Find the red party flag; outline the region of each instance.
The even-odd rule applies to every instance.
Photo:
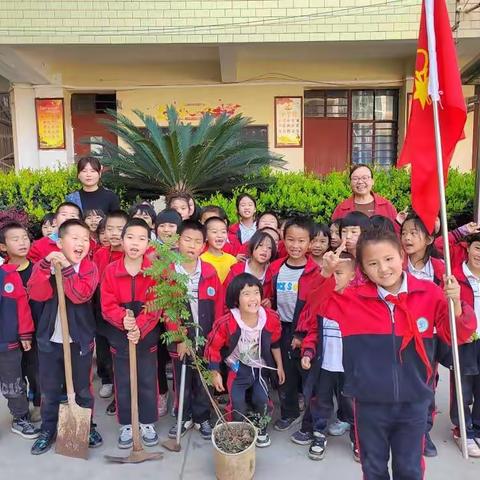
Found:
[[[463,137],[463,130],[466,119],[466,107],[463,95],[459,68],[445,0],[423,0],[415,69],[414,87],[410,117],[405,140],[397,166],[411,164],[411,192],[413,208],[423,221],[429,232],[433,231],[435,221],[440,207],[436,161],[433,102],[438,101],[444,176],[446,182],[450,163],[457,142]]]

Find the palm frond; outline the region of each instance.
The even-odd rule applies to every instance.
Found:
[[[102,162],[110,168],[107,174],[110,182],[124,187],[130,192],[144,192],[147,196],[167,194],[173,190],[180,189],[193,193],[202,194],[218,191],[227,193],[241,185],[250,186],[265,184],[265,176],[260,174],[265,167],[284,168],[285,162],[282,157],[271,152],[258,142],[242,139],[243,129],[251,123],[250,119],[241,115],[228,116],[222,115],[216,118],[209,114],[202,116],[197,127],[180,122],[178,113],[172,105],[167,108],[167,128],[162,128],[155,118],[138,110],[133,111],[136,121],[118,112],[108,111],[112,119],[103,121],[107,128],[118,137],[118,144],[104,140],[96,143],[102,146]]]

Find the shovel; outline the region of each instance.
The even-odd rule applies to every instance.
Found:
[[[57,289],[59,310],[63,341],[65,377],[68,403],[59,405],[59,413],[57,430],[56,449],[56,453],[69,457],[86,459],[88,458],[89,438],[92,410],[88,408],[80,407],[75,400],[75,394],[73,382],[70,340],[66,304],[60,263],[55,263],[55,277]]]
[[[130,377],[131,411],[133,446],[131,453],[127,457],[106,455],[105,460],[116,463],[141,463],[150,460],[157,460],[163,458],[163,453],[159,452],[146,452],[143,447],[141,442],[139,428],[138,399],[137,367],[136,348],[136,344],[129,340],[129,355]],[[129,311],[128,312],[133,316],[133,312]]]
[[[177,416],[177,420],[176,439],[169,439],[163,442],[162,445],[165,448],[170,451],[177,452],[181,452],[181,446],[180,442],[181,436],[181,431],[183,419],[184,396],[185,390],[186,368],[186,355],[184,355],[182,363],[181,374],[180,386],[179,397],[179,403]]]

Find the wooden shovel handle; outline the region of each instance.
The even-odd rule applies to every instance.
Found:
[[[132,433],[133,439],[133,451],[139,451],[143,449],[140,439],[139,424],[138,401],[138,389],[137,366],[136,344],[129,340],[129,357],[130,379],[131,410]],[[129,315],[133,316],[133,312],[130,310],[126,310]]]
[[[69,402],[75,398],[75,394],[73,382],[72,367],[70,342],[70,338],[67,313],[66,304],[61,267],[60,263],[56,262],[54,263],[55,273],[55,277],[57,289],[58,302],[60,319],[62,330],[62,334],[64,357],[64,364],[66,384],[67,394]]]

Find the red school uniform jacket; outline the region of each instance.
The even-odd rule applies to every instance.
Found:
[[[211,330],[215,319],[221,317],[224,312],[224,290],[216,271],[214,267],[208,263],[201,261],[201,273],[198,288],[198,319],[201,330],[201,335],[206,338]],[[166,318],[165,323],[167,331],[178,331],[179,324]],[[169,268],[174,269],[173,263]],[[190,336],[193,336],[193,332],[190,332]]]
[[[28,259],[34,263],[38,262],[52,252],[59,252],[60,250],[57,245],[57,242],[49,236],[43,237],[33,242],[33,243],[28,254]]]
[[[299,280],[299,285],[297,295],[297,300],[292,323],[293,329],[301,336],[306,334],[306,332],[301,332],[296,328],[299,318],[307,300],[309,293],[313,286],[317,284],[317,280],[320,275],[320,270],[317,264],[309,257],[307,257],[307,262],[304,270]],[[273,309],[277,310],[277,281],[279,272],[281,267],[288,259],[288,257],[275,260],[268,268],[265,279],[264,294],[264,298],[269,298]]]
[[[19,274],[16,270],[17,265],[1,265],[0,271],[0,352],[4,352],[19,348],[19,340],[31,340],[35,329],[26,292]]]
[[[224,289],[226,293],[226,291],[229,285],[234,278],[242,273],[245,273],[247,262],[238,262],[231,267],[230,271],[223,284]],[[266,290],[271,291],[271,286],[266,283],[271,282],[271,275],[266,274],[264,280],[263,285],[263,289],[264,293],[263,297],[266,298],[265,293]],[[268,272],[268,266],[267,269]]]
[[[373,192],[372,191],[372,195],[374,200],[374,215],[381,215],[386,217],[390,219],[394,224],[398,226],[396,222],[397,211],[390,201]],[[332,221],[341,218],[345,217],[349,213],[355,211],[355,204],[353,195],[341,202],[335,209],[332,215]]]
[[[91,260],[84,258],[81,262],[77,273],[72,265],[62,269],[63,284],[66,300],[67,314],[69,325],[70,335],[73,341],[80,345],[82,355],[91,350],[96,329],[92,298],[98,284],[98,270]],[[52,273],[51,263],[43,259],[36,263],[27,284],[27,291],[30,299],[44,303],[43,309],[38,324],[36,336],[38,344],[40,350],[47,352],[51,350],[50,339],[54,331],[58,308],[58,298],[55,277]]]
[[[96,265],[98,269],[99,274],[99,278],[102,279],[105,270],[107,266],[113,262],[118,260],[122,258],[125,252],[121,251],[112,250],[110,246],[98,248],[93,257],[93,261]]]
[[[33,242],[27,257],[31,262],[36,263],[45,257],[52,252],[59,252],[60,250],[57,245],[56,236],[56,232],[54,238],[51,238],[51,236],[43,237]],[[92,259],[95,251],[97,250],[98,246],[94,239],[90,238],[89,243],[89,253],[88,258]]]
[[[237,345],[241,335],[241,331],[231,311],[216,319],[214,323],[213,328],[209,335],[204,356],[209,363],[210,370],[220,370],[220,363],[232,353]],[[271,351],[272,348],[279,348],[279,343],[281,335],[281,328],[279,316],[276,312],[270,309],[265,309],[266,315],[266,323],[261,333],[261,358],[266,362],[267,366],[274,368],[276,367]]]
[[[142,340],[159,324],[160,314],[159,310],[149,311],[144,308],[147,304],[155,299],[155,294],[151,289],[155,284],[155,280],[142,272],[151,266],[151,260],[144,254],[141,270],[136,276],[131,276],[126,270],[123,257],[117,260],[106,267],[101,284],[101,304],[102,314],[105,320],[122,332],[122,339],[126,339],[126,332],[123,325],[123,320],[126,314],[126,309],[131,309],[136,317],[137,326],[139,327]]]
[[[459,346],[459,357],[461,370],[464,375],[480,375],[480,361],[477,357],[477,349],[475,344],[479,341],[478,339]],[[462,264],[458,264],[452,267],[452,272],[459,283],[461,290],[461,300],[466,303],[474,310],[474,293],[470,284],[463,271],[463,261]],[[451,358],[449,367],[453,367],[453,361]]]
[[[396,306],[392,315],[389,305],[378,296],[377,284],[370,282],[357,287],[349,287],[342,293],[334,292],[335,282],[334,278],[319,277],[316,301],[311,304],[311,315],[320,314],[338,321],[341,330],[344,348],[345,394],[361,401],[388,403],[424,401],[432,397],[432,387],[427,381],[427,361],[431,365],[434,359],[434,326],[442,341],[451,344],[447,302],[442,290],[432,282],[417,279],[406,273],[408,293],[403,298],[404,306]],[[470,306],[462,302],[463,311],[461,317],[457,318],[458,340],[460,344],[467,342],[476,328],[476,318]],[[413,337],[405,348],[401,351],[404,335],[415,334],[423,344],[428,358],[422,360]]]
[[[468,251],[467,253],[468,246],[466,242],[462,241],[464,237],[460,229],[456,229],[448,232],[448,241],[450,249],[450,255],[452,267],[452,271],[456,266],[460,266],[463,262],[468,260]],[[440,236],[435,239],[434,246],[442,256],[444,256],[443,239],[444,237]]]

